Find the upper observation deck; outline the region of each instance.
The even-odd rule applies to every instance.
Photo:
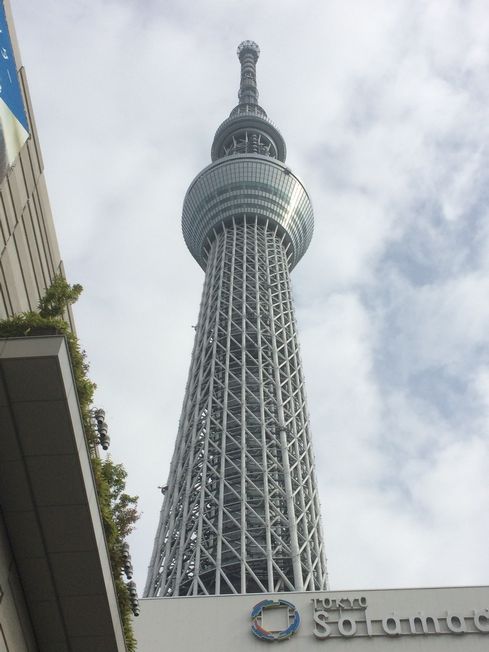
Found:
[[[238,93],[239,103],[217,130],[211,149],[212,164],[201,171],[190,185],[184,201],[182,221],[183,234],[189,250],[202,268],[206,267],[206,251],[214,233],[233,220],[254,218],[261,222],[269,221],[275,225],[287,244],[290,269],[294,267],[306,251],[312,237],[314,220],[312,206],[308,195],[302,183],[285,164],[286,154],[285,140],[259,104],[256,80],[256,65],[260,52],[258,45],[252,41],[244,41],[239,45],[237,53],[241,64],[241,79]]]

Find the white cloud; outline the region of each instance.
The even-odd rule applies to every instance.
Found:
[[[179,227],[183,195],[194,175],[209,162],[212,134],[237,101],[238,65],[234,49],[243,38],[254,38],[263,49],[258,68],[261,102],[287,139],[290,166],[303,178],[316,207],[316,232],[311,249],[293,273],[333,587],[365,587],[489,582],[486,523],[488,442],[488,306],[489,230],[487,226],[489,27],[486,2],[376,0],[372,2],[298,0],[235,2],[74,2],[13,0],[13,8],[39,129],[56,224],[69,277],[87,288],[76,310],[79,334],[92,362],[92,374],[99,386],[97,401],[107,409],[115,459],[122,459],[130,472],[130,490],[140,495],[144,514],[132,543],[139,587],[143,586],[161,501],[157,486],[165,481],[179,417],[203,275],[186,250]]]

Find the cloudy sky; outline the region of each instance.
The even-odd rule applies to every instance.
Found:
[[[128,467],[130,491],[139,495],[142,517],[131,542],[139,589],[143,588],[161,503],[158,486],[166,481],[185,384],[204,274],[186,250],[179,225],[183,196],[192,179],[210,160],[210,147],[215,130],[237,102],[239,64],[234,51],[241,39],[256,39],[263,52],[258,64],[260,100],[288,143],[288,164],[304,181],[315,205],[316,231],[309,252],[292,275],[312,422],[332,589],[489,584],[489,433],[489,148],[489,25],[486,0],[166,0],[11,0],[42,146],[51,201],[68,278],[86,289],[76,308],[78,333],[91,361],[91,375],[98,385],[97,404],[107,410],[113,457]]]

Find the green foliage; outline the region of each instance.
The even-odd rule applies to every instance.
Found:
[[[13,316],[13,317],[0,321],[0,333],[1,337],[14,337],[55,333],[66,335],[69,331],[68,325],[63,319],[57,318],[51,318],[47,319],[36,312],[25,312]]]
[[[97,437],[92,421],[91,412],[94,393],[96,386],[88,377],[89,366],[86,359],[86,352],[81,349],[78,339],[71,331],[69,325],[63,318],[66,308],[77,300],[83,288],[79,285],[70,286],[63,277],[56,275],[52,284],[39,304],[39,312],[25,312],[0,321],[0,338],[36,335],[45,335],[60,334],[65,336],[68,344],[85,432],[91,454],[91,459],[97,490],[99,505],[105,532],[128,652],[136,652],[136,642],[132,628],[131,608],[128,591],[123,578],[122,544],[139,517],[137,510],[137,498],[125,493],[125,482],[127,474],[122,464],[114,464],[110,458],[101,459],[95,454]]]
[[[127,473],[122,464],[114,464],[109,456],[102,465],[102,476],[110,490],[110,501],[111,511],[119,538],[124,539],[131,533],[134,528],[134,524],[137,520],[138,516],[136,507],[137,503],[137,497],[129,496],[125,491]]]
[[[62,318],[69,305],[71,305],[77,301],[83,289],[81,285],[77,284],[72,286],[68,284],[66,280],[61,274],[55,275],[51,284],[40,301],[38,307],[40,316],[47,318]]]
[[[137,646],[137,642],[134,636],[131,613],[132,613],[129,598],[128,590],[121,576],[115,578],[115,586],[118,597],[119,607],[121,612],[124,635],[128,652],[136,652]]]
[[[123,561],[122,552],[122,545],[126,536],[133,530],[134,524],[139,517],[137,510],[137,497],[129,496],[125,491],[125,481],[127,474],[122,464],[114,464],[109,457],[103,460],[95,456],[92,460],[92,464],[98,488],[99,504],[102,517],[121,614],[126,642],[129,652],[134,652],[137,647],[132,628],[131,609],[128,592],[122,576]]]

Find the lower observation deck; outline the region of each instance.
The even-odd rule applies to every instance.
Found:
[[[247,155],[240,154],[219,159],[204,169],[194,180],[190,186],[184,201],[182,223],[183,234],[189,250],[202,268],[206,268],[208,244],[213,238],[213,233],[219,231],[222,225],[242,216],[252,216],[263,222],[272,222],[284,235],[287,243],[290,269],[294,267],[306,251],[313,234],[313,209],[308,195],[300,180],[280,161],[264,156],[251,154]]]

